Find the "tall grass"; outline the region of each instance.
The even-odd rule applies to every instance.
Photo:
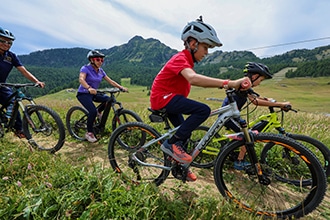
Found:
[[[149,185],[131,186],[123,183],[112,171],[107,160],[107,147],[108,137],[103,137],[97,144],[81,143],[68,136],[63,149],[54,155],[42,152],[32,151],[24,140],[18,140],[8,132],[0,142],[1,146],[0,151],[1,162],[0,171],[0,219],[7,219],[260,219],[229,204],[217,193],[203,185],[195,184],[182,184],[177,180],[174,185],[156,187]],[[306,134],[318,139],[330,147],[330,140],[329,133],[330,117],[316,112],[329,112],[328,104],[323,104],[325,108],[317,107],[318,110],[313,113],[313,107],[308,108],[310,112],[287,113],[284,127],[291,132]],[[122,93],[117,99],[123,103],[125,108],[133,110],[140,115],[145,122],[149,123],[148,114],[149,98],[147,89],[142,87],[129,87],[131,93]],[[58,112],[64,121],[67,110],[74,105],[80,105],[76,99],[74,92],[62,91],[58,93],[38,98],[37,103],[46,105]],[[205,100],[211,97],[219,98],[224,97],[224,91],[215,89],[192,88],[191,98],[207,103],[213,109],[218,107],[222,103]],[[267,113],[267,109],[260,107],[249,116],[251,120],[261,114]],[[320,214],[312,215],[311,219],[330,214],[325,208],[321,208]],[[152,124],[159,131],[163,131],[163,124]],[[329,99],[323,95],[314,99],[320,100]],[[198,171],[199,176],[208,175],[202,170]],[[209,126],[213,119],[208,119],[205,124]],[[204,188],[200,193],[195,193],[198,188]]]
[[[1,162],[0,171],[1,178],[0,183],[0,219],[7,219],[242,219],[256,219],[244,211],[237,210],[218,196],[211,197],[207,194],[201,197],[185,197],[183,191],[188,190],[195,190],[186,186],[182,189],[170,188],[176,194],[175,198],[152,185],[131,186],[123,183],[111,170],[94,163],[87,167],[83,164],[72,166],[60,155],[53,155],[43,152],[32,152],[24,141],[18,141],[9,136],[1,140],[2,147],[0,151]]]

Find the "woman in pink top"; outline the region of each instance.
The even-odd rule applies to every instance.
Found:
[[[197,73],[193,70],[194,64],[201,61],[208,53],[208,48],[219,47],[223,45],[218,38],[216,32],[212,26],[203,22],[202,17],[194,21],[190,22],[184,27],[181,38],[184,42],[185,49],[175,55],[168,61],[155,78],[152,85],[150,98],[151,106],[154,110],[165,108],[168,115],[169,119],[174,126],[181,126],[174,135],[163,143],[161,149],[180,163],[191,163],[192,157],[183,150],[183,145],[190,136],[192,131],[205,121],[210,114],[210,108],[205,104],[187,98],[190,91],[191,85],[203,87],[228,88],[240,89],[242,82],[248,85],[246,89],[251,86],[250,80],[246,77],[234,81],[228,80],[224,80],[205,76]],[[198,178],[188,169],[186,181],[194,181]],[[183,115],[189,115],[185,121]]]

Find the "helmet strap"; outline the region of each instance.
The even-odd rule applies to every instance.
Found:
[[[252,77],[253,75],[257,75],[255,74],[248,73],[248,76],[252,84],[257,80],[258,80],[258,79],[260,76],[260,74],[256,74],[259,76],[257,77],[253,80]]]
[[[97,67],[95,63],[90,59],[90,63],[95,69],[99,69],[99,67]]]
[[[198,51],[198,47],[199,43],[196,39],[195,45],[195,49],[192,50],[189,43],[191,41],[185,41],[185,45],[186,47],[190,52],[192,56],[193,60],[194,63],[198,63],[199,62],[195,59],[195,55],[194,54]]]

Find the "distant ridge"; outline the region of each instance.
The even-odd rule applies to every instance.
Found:
[[[218,50],[210,54],[201,62],[195,65],[195,70],[199,73],[213,77],[235,79],[242,76],[242,69],[247,61],[261,62],[269,66],[272,74],[288,67],[295,67],[296,71],[283,72],[283,76],[287,77],[304,76],[314,77],[323,76],[330,76],[330,45],[319,47],[310,50],[306,49],[301,49],[289,51],[281,55],[261,59],[253,53],[249,51],[232,51],[230,52]],[[178,51],[169,47],[158,40],[151,38],[145,39],[140,36],[135,36],[126,43],[106,49],[98,49],[107,56],[102,67],[112,79],[119,81],[123,78],[131,78],[131,83],[148,87],[150,87],[153,80],[156,75],[165,63]],[[63,89],[77,87],[79,83],[78,80],[79,71],[82,66],[88,63],[86,56],[89,50],[88,48],[79,48],[65,48],[49,49],[33,52],[27,55],[18,55],[24,65],[40,79],[46,82],[47,86],[44,90],[30,91],[35,95],[42,95],[56,92]],[[15,69],[8,79],[11,82],[22,82],[26,80]]]

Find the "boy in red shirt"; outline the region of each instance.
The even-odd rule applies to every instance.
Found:
[[[168,61],[155,78],[152,86],[150,100],[152,109],[157,110],[165,108],[169,119],[174,126],[182,125],[173,136],[164,142],[161,148],[164,152],[172,157],[177,161],[181,163],[191,163],[192,157],[183,150],[183,144],[190,136],[192,131],[205,121],[210,114],[210,109],[207,105],[187,98],[190,92],[191,85],[203,87],[230,88],[240,89],[242,83],[246,83],[247,90],[251,85],[249,78],[245,77],[234,81],[218,79],[197,74],[193,69],[194,63],[200,62],[208,53],[208,48],[219,47],[223,45],[218,38],[216,32],[212,26],[203,22],[201,17],[195,21],[190,22],[184,27],[181,38],[184,42],[185,49],[175,55]],[[194,181],[198,178],[188,169],[186,181]],[[190,116],[184,121],[183,114]]]

